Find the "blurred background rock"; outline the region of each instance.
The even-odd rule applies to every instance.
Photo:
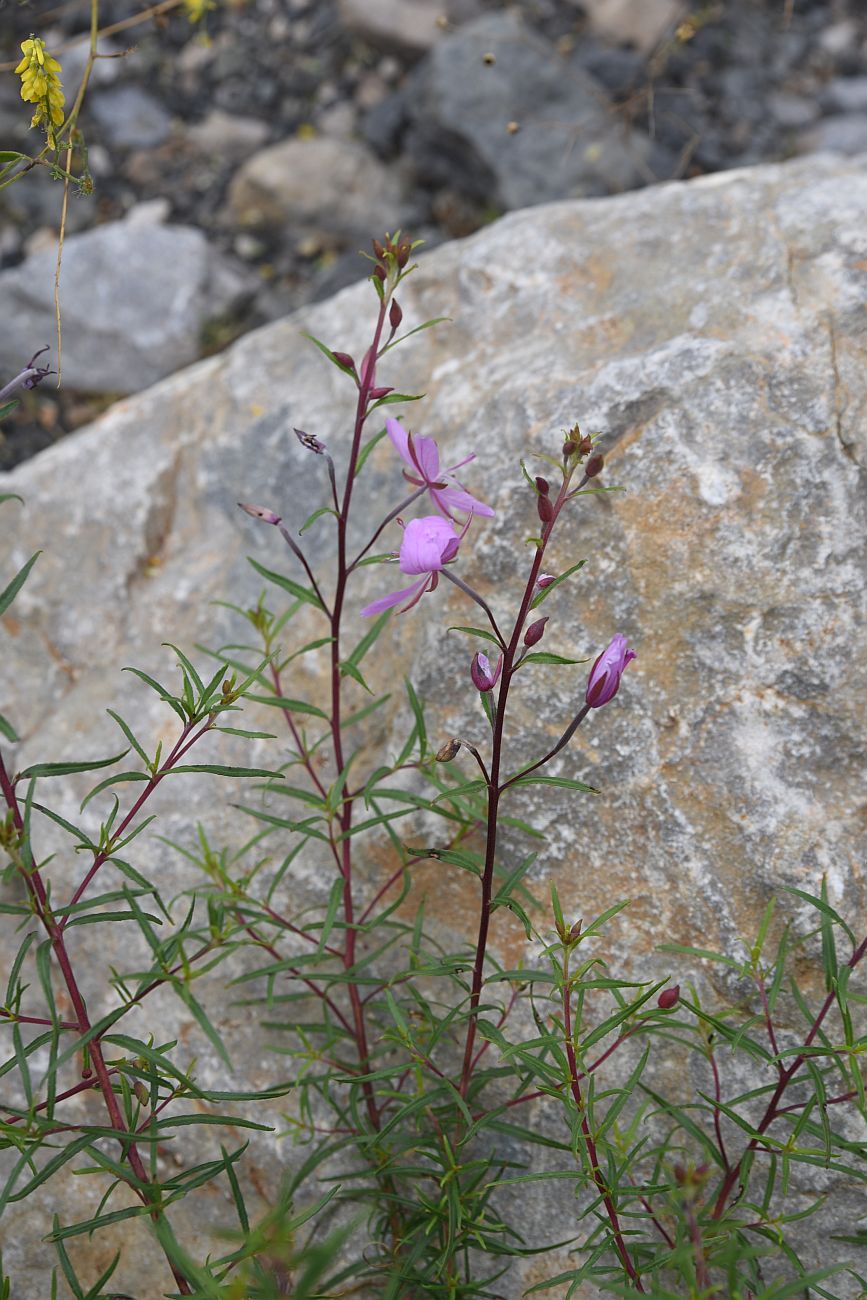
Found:
[[[693,6],[678,0],[408,0],[219,0],[202,24],[190,25],[182,8],[100,39],[100,52],[121,56],[97,61],[81,119],[95,186],[92,196],[71,195],[61,288],[64,322],[64,384],[59,392],[50,381],[24,398],[0,435],[0,468],[9,468],[89,419],[116,396],[143,388],[249,330],[324,297],[367,272],[358,252],[375,232],[402,227],[431,245],[471,233],[506,210],[552,200],[610,194],[675,179],[823,150],[849,154],[867,151],[867,13],[862,0],[727,0]],[[39,169],[0,193],[0,372],[8,378],[45,342],[54,348],[53,283],[62,189]],[[0,2],[3,57],[14,66],[20,40],[36,32],[61,59],[68,104],[75,93],[86,58],[89,3]],[[0,75],[0,147],[34,151],[38,141],[9,70]],[[147,9],[142,0],[100,0],[100,23],[107,28]]]

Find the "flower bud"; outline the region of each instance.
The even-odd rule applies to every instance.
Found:
[[[543,496],[548,496],[550,491],[550,486],[548,482],[544,477],[536,476],[535,481],[536,488],[539,494]]]
[[[498,682],[502,668],[502,654],[499,658],[495,669],[492,668],[486,655],[478,651],[474,656],[471,665],[471,676],[473,683],[480,692],[487,692],[492,690]]]
[[[342,365],[355,370],[355,363],[353,357],[347,353],[334,351],[333,354],[334,358]]]
[[[544,634],[545,626],[548,620],[548,615],[534,622],[527,628],[524,634],[523,642],[525,646],[530,647],[537,644],[542,638]]]
[[[636,653],[627,647],[627,638],[621,633],[614,636],[606,649],[599,655],[592,668],[588,680],[585,698],[587,704],[592,708],[597,708],[607,703],[616,695],[622,674],[629,662],[636,657]]]
[[[562,453],[564,458],[567,459],[575,453],[578,448],[578,444],[570,438],[565,441],[562,448]]]
[[[272,525],[278,525],[281,521],[281,517],[271,510],[267,508],[245,503],[238,502],[239,507],[251,516]]]
[[[318,455],[324,454],[327,449],[325,444],[315,436],[297,428],[293,429],[302,446]]]
[[[379,264],[374,266],[372,274],[383,283],[386,280],[387,276],[385,269]]]
[[[444,763],[449,762],[456,756],[461,747],[461,741],[456,738],[452,738],[444,744],[436,754],[436,761]]]
[[[671,1009],[676,1006],[679,1000],[680,990],[679,984],[662,991],[657,1000],[657,1006],[661,1009],[666,1010]]]
[[[376,400],[386,396],[393,391],[393,387],[377,387],[370,391],[369,396],[371,399]]]
[[[376,239],[372,239],[372,246],[377,259],[382,260],[385,255],[385,250],[382,244]]]
[[[588,478],[596,477],[602,470],[604,466],[604,458],[601,453],[597,452],[591,456],[586,463],[585,468],[585,473]]]
[[[549,574],[541,574],[536,581],[536,586],[540,589],[544,589],[552,585],[556,580],[556,576]]]
[[[577,450],[582,455],[588,455],[592,450],[592,438],[588,435],[583,435],[578,443]]]
[[[554,516],[554,508],[548,496],[537,496],[537,509],[540,520],[544,523],[551,521]]]
[[[390,328],[395,332],[400,325],[403,317],[402,309],[396,299],[393,299],[390,306],[389,315]]]
[[[403,269],[407,265],[411,252],[411,244],[409,240],[401,240],[396,249],[396,258],[399,269]]]
[[[582,930],[582,919],[580,919],[574,923],[569,933],[569,939],[571,942],[575,942],[580,938]]]

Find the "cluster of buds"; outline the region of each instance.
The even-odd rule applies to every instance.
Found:
[[[391,290],[396,286],[409,261],[413,248],[413,242],[407,237],[398,232],[393,236],[386,235],[383,241],[375,239],[372,242],[374,257],[373,277],[385,288]],[[392,325],[397,328],[393,321]]]
[[[21,42],[23,57],[15,69],[15,73],[21,77],[21,99],[37,106],[31,120],[31,127],[45,126],[49,145],[56,147],[56,127],[63,125],[65,98],[60,77],[61,67],[58,61],[46,53],[44,41],[36,36]]]
[[[580,428],[577,424],[567,431],[562,449],[564,462],[576,464],[580,463],[584,457],[589,457],[584,464],[584,472],[587,478],[595,477],[601,472],[604,466],[604,459],[601,453],[593,452],[593,443],[590,435],[581,434]]]

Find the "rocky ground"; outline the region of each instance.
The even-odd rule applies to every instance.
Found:
[[[356,251],[374,232],[399,225],[432,244],[471,232],[506,210],[558,198],[600,195],[824,149],[852,154],[867,150],[867,17],[862,0],[727,0],[690,7],[681,0],[432,0],[218,0],[203,24],[193,28],[179,10],[103,37],[98,61],[82,118],[94,188],[71,199],[64,267],[84,298],[66,297],[65,386],[59,393],[45,384],[25,398],[0,435],[0,468],[9,468],[89,418],[116,394],[134,390],[309,300],[324,298],[366,270]],[[53,341],[53,269],[62,194],[42,171],[0,191],[0,371],[12,374],[37,346]],[[86,0],[51,8],[34,0],[1,7],[3,55],[14,65],[19,41],[36,31],[61,58],[69,99],[80,76],[89,10]],[[34,149],[16,79],[0,72],[0,148]],[[145,8],[143,0],[100,0],[101,26],[122,23]],[[97,303],[86,286],[100,285]]]

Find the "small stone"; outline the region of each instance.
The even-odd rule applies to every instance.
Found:
[[[438,20],[443,16],[443,6],[432,0],[338,0],[340,16],[347,29],[376,47],[395,51],[409,58],[419,58],[429,50],[443,34]]]
[[[239,161],[249,154],[263,148],[269,133],[269,127],[267,123],[257,118],[234,115],[213,107],[203,120],[190,126],[186,133],[188,139],[199,152]]]
[[[145,387],[200,357],[200,334],[207,321],[237,307],[251,291],[247,273],[211,248],[201,231],[185,227],[117,221],[65,239],[61,288],[63,316],[63,387],[92,392],[130,393]],[[0,273],[0,297],[7,308],[0,318],[0,373],[13,373],[20,364],[21,338],[52,339],[55,326],[54,283],[56,248],[48,247],[31,255],[19,266]]]
[[[836,78],[829,83],[823,95],[823,100],[830,109],[845,113],[867,113],[867,75]]]
[[[783,127],[787,129],[801,128],[810,125],[820,114],[820,109],[814,99],[781,91],[772,91],[767,98],[766,104],[773,118]]]
[[[123,84],[98,93],[88,98],[88,107],[108,143],[120,148],[151,147],[163,143],[169,136],[173,120],[165,108],[145,90],[133,84]]]
[[[234,177],[229,188],[228,219],[247,229],[284,229],[288,223],[296,234],[323,232],[344,239],[369,238],[370,232],[400,226],[404,205],[399,181],[366,148],[355,142],[322,136],[310,139],[292,139],[264,149],[247,161]]]
[[[171,212],[171,201],[167,198],[163,196],[136,203],[125,215],[124,220],[127,225],[136,227],[162,225],[168,220]]]
[[[860,33],[858,24],[854,18],[845,18],[824,28],[819,35],[818,42],[821,49],[833,57],[845,55],[857,48]]]
[[[686,6],[683,0],[641,0],[640,4],[632,0],[582,0],[582,7],[586,13],[592,29],[598,34],[620,44],[631,44],[646,54],[652,51],[664,37],[672,33],[686,12]]]
[[[814,129],[802,136],[800,143],[803,151],[826,151],[854,156],[867,151],[867,113],[847,113],[825,118]]]

